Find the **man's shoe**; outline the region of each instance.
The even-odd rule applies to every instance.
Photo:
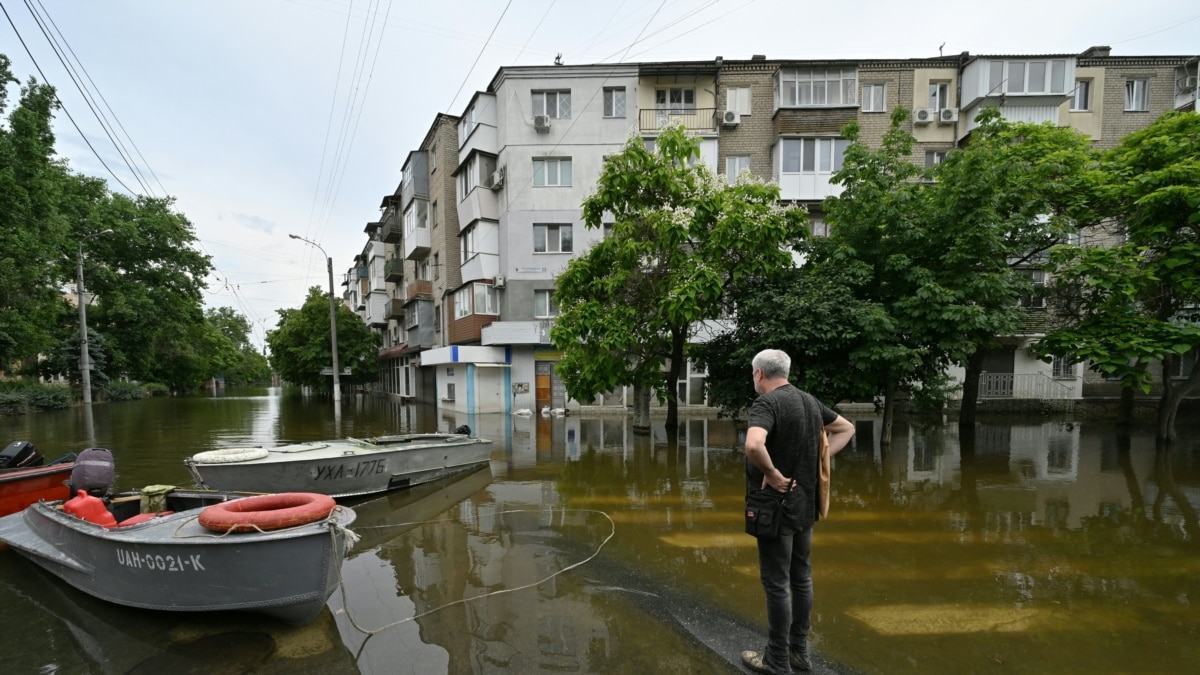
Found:
[[[761,652],[750,650],[742,652],[741,656],[743,664],[755,672],[764,673],[771,675],[786,675],[789,671],[780,671],[768,665],[765,661],[766,649]]]
[[[809,656],[806,642],[789,646],[789,663],[793,669],[801,671],[811,671],[811,661]]]

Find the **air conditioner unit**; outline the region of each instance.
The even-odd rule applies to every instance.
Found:
[[[491,183],[489,187],[494,191],[502,188],[505,180],[505,167],[501,167],[491,174]]]
[[[925,109],[917,109],[914,111],[913,122],[917,125],[922,125],[931,123],[935,116],[936,111],[927,108]]]
[[[550,128],[550,117],[547,115],[535,115],[533,119],[535,130],[539,132],[547,132]]]
[[[957,122],[958,118],[958,109],[945,108],[938,111],[938,122],[941,124],[948,124]]]
[[[723,114],[723,118],[722,122],[724,127],[737,127],[740,123],[740,112],[726,110]]]
[[[503,288],[505,284],[506,280],[504,275],[498,274],[494,276],[494,284],[493,284],[495,288]]]

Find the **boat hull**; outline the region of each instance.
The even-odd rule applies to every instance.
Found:
[[[481,466],[490,460],[492,441],[449,434],[428,434],[399,436],[367,440],[349,439],[316,443],[299,444],[267,449],[267,456],[257,459],[209,463],[197,460],[199,455],[184,461],[186,466],[199,485],[218,490],[281,492],[315,492],[339,498],[370,494],[408,487],[443,478]]]
[[[144,609],[195,612],[238,610],[259,612],[291,624],[304,625],[316,618],[339,583],[340,567],[346,551],[345,528],[355,519],[353,510],[338,506],[326,520],[284,530],[261,533],[223,535],[206,530],[197,523],[198,508],[160,517],[139,525],[106,529],[55,509],[56,504],[43,502],[0,519],[0,541],[71,586],[109,602]]]
[[[0,471],[0,516],[18,512],[33,504],[43,500],[49,501],[66,499],[70,496],[67,484],[74,466],[73,462],[22,469]]]

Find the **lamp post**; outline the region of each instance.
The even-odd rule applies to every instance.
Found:
[[[86,236],[80,240],[77,255],[77,301],[79,312],[79,320],[81,333],[80,342],[80,362],[82,393],[82,401],[85,406],[92,405],[90,373],[91,364],[88,346],[86,315],[86,300],[84,296],[83,257],[83,247],[84,243],[95,236],[112,234],[111,228]]]
[[[341,396],[336,321],[336,316],[333,279],[332,260],[320,245],[312,241],[294,234],[288,234],[289,238],[299,240],[318,248],[326,256],[327,264],[329,288],[329,300],[332,355],[333,381],[333,396],[336,407],[340,408]]]

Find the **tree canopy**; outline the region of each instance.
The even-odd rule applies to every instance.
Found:
[[[696,161],[700,145],[680,127],[662,130],[653,152],[640,137],[631,138],[622,152],[609,157],[595,190],[582,204],[585,227],[598,230],[611,222],[611,234],[569,263],[557,282],[555,299],[560,311],[550,338],[563,355],[557,368],[571,397],[584,400],[622,386],[633,386],[637,392],[654,390],[667,404],[669,430],[677,420],[677,382],[691,352],[693,329],[700,322],[719,319],[726,313],[726,291],[732,284],[744,284],[792,265],[791,247],[801,240],[808,222],[804,209],[779,205],[779,187],[744,176],[731,185]],[[638,402],[634,417],[637,425],[648,397],[635,396]]]
[[[322,390],[332,390],[332,377],[321,374],[321,369],[332,367],[332,350],[329,309],[329,296],[318,286],[312,286],[304,303],[299,309],[289,308],[277,310],[279,321],[276,329],[267,334],[271,366],[285,381]],[[336,302],[336,311],[339,366],[343,369],[350,368],[350,374],[340,376],[342,383],[363,383],[375,381],[378,376],[378,352],[380,336],[369,329],[358,316],[341,302]]]

